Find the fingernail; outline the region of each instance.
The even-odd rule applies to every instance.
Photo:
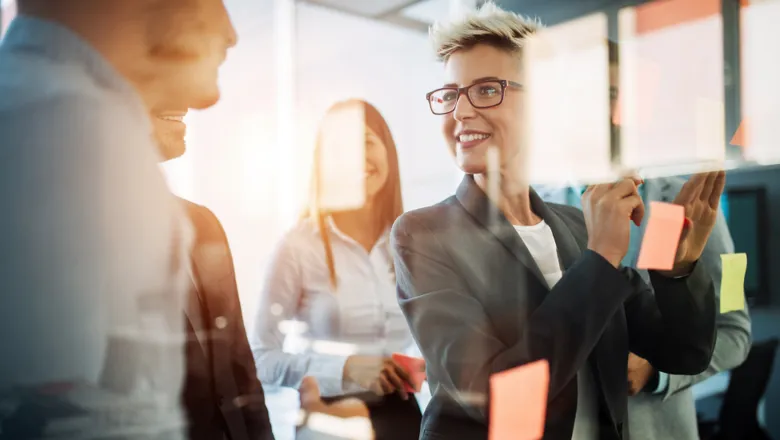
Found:
[[[692,224],[691,220],[686,217],[684,219],[684,226],[685,228],[689,228]]]

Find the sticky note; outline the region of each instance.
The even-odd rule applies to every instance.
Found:
[[[350,103],[330,110],[323,119],[318,137],[317,166],[315,179],[319,208],[326,211],[337,211],[357,209],[364,206],[366,199],[365,187],[366,165],[365,160],[366,140],[365,109],[360,105],[354,105]]]
[[[413,387],[406,383],[405,390],[408,392],[419,392],[423,382],[426,380],[425,363],[424,359],[409,356],[398,353],[392,353],[392,359],[408,372],[413,383]]]
[[[721,0],[669,0],[661,2],[651,2],[636,7],[636,27],[639,34],[657,32],[669,27],[707,18],[721,13]]]
[[[725,142],[718,142],[725,132],[723,112],[717,111],[725,99],[725,84],[723,50],[723,22],[720,12],[720,0],[667,0],[644,3],[640,6],[623,8],[618,13],[620,100],[620,158],[622,167],[638,171],[645,177],[691,174],[706,170],[714,162],[723,162],[726,158]]]
[[[685,216],[683,206],[669,203],[657,202],[651,202],[648,224],[645,231],[637,264],[638,269],[669,270],[673,269],[676,253],[681,235]]]
[[[540,360],[516,368],[492,375],[490,379],[490,409],[489,440],[537,440],[543,438],[549,382],[549,365],[547,360]]]
[[[747,267],[747,255],[744,253],[726,254],[721,255],[722,267],[722,276],[720,288],[720,312],[725,313],[738,310],[743,310],[745,306],[744,284]]]
[[[609,82],[608,21],[605,13],[596,13],[540,30],[524,47],[523,104],[535,110],[523,114],[524,127],[522,143],[528,152],[527,160],[522,164],[532,184],[560,186],[572,181],[591,183],[613,181],[616,177],[612,167],[610,144],[610,103],[608,98]]]
[[[742,114],[749,118],[743,144],[743,157],[747,160],[754,161],[764,165],[780,163],[780,149],[777,145],[777,140],[780,135],[780,114],[777,110],[777,104],[780,99],[780,90],[777,86],[777,79],[780,74],[780,66],[777,49],[770,45],[780,39],[780,27],[777,22],[780,18],[780,2],[771,0],[754,0],[740,11],[740,66]]]
[[[747,145],[746,136],[748,121],[743,119],[739,126],[737,130],[730,141],[730,145],[741,147],[745,147]]]

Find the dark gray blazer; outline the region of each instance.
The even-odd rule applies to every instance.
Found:
[[[551,290],[517,232],[473,180],[473,176],[466,176],[454,196],[436,205],[404,214],[395,224],[392,233],[396,267],[399,302],[427,364],[427,373],[433,396],[423,418],[422,439],[487,439],[487,429],[490,375],[542,358],[550,362],[550,381],[544,439],[571,439],[577,398],[576,373],[589,361],[599,389],[601,439],[621,438],[626,417],[627,385],[626,362],[629,350],[649,360],[659,370],[677,374],[698,374],[708,367],[715,341],[715,297],[711,279],[699,263],[688,277],[672,279],[650,272],[652,289],[631,269],[617,270],[601,256],[587,249],[587,232],[581,210],[543,202],[532,190],[532,208],[553,230],[564,275]]]

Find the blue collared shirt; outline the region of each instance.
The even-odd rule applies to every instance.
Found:
[[[0,222],[0,333],[6,336],[0,340],[0,390],[21,385],[40,386],[52,383],[69,382],[110,390],[142,400],[175,395],[175,399],[145,401],[143,414],[133,413],[138,423],[148,427],[180,421],[178,398],[184,375],[182,310],[189,283],[189,251],[193,231],[169,192],[157,163],[161,160],[151,136],[151,125],[141,100],[129,83],[88,43],[60,24],[21,15],[14,20],[0,45],[0,206],[4,207]],[[109,427],[94,423],[94,433]]]

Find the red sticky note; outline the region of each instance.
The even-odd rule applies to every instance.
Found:
[[[684,206],[660,202],[651,202],[648,222],[645,232],[637,264],[638,269],[672,270],[675,258],[682,231],[685,215]]]
[[[740,124],[737,130],[732,138],[730,142],[731,145],[742,147],[746,147],[747,145],[746,133],[748,129],[748,122],[745,118]]]
[[[413,387],[406,383],[405,390],[408,392],[419,392],[423,381],[426,381],[425,363],[424,359],[409,356],[398,353],[392,353],[392,359],[408,372],[413,383]]]
[[[492,375],[490,379],[490,409],[489,440],[537,440],[543,438],[549,382],[549,365],[547,360],[540,360],[535,362]]]

